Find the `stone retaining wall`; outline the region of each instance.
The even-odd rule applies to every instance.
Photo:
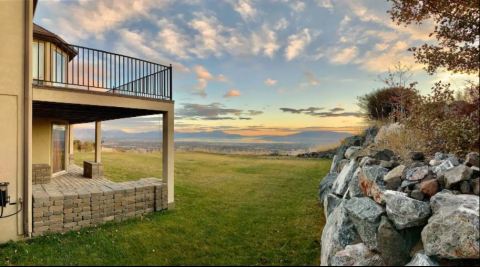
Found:
[[[45,184],[50,183],[51,179],[51,169],[50,165],[46,164],[33,164],[32,167],[32,183],[35,184]]]
[[[77,230],[83,227],[98,225],[110,221],[121,221],[136,217],[140,217],[151,212],[167,209],[167,186],[160,179],[152,178],[147,178],[136,181],[121,183],[114,183],[106,185],[93,185],[77,189],[65,189],[56,187],[50,184],[46,184],[35,188],[33,195],[33,236],[37,236],[42,235],[48,232],[64,232],[72,230]]]

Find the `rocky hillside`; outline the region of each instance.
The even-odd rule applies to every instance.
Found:
[[[471,152],[463,159],[450,154],[436,153],[434,157],[426,158],[421,152],[411,152],[408,158],[403,159],[388,149],[376,149],[375,130],[368,130],[364,137],[353,136],[347,139],[334,157],[330,172],[320,183],[319,197],[324,206],[326,222],[321,239],[321,264],[338,266],[367,265],[379,266],[384,265],[432,266],[441,265],[478,265],[480,257],[479,197],[480,184],[479,153]]]

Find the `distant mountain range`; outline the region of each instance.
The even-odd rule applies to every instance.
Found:
[[[175,132],[175,141],[187,141],[210,142],[253,142],[257,141],[277,143],[292,143],[315,144],[319,144],[323,145],[328,144],[337,143],[345,137],[351,136],[351,134],[343,132],[327,131],[306,131],[284,136],[244,136],[237,134],[231,134],[220,131],[212,131],[208,132]],[[161,141],[162,133],[158,131],[131,133],[119,130],[104,130],[102,133],[104,141]],[[75,139],[85,141],[94,139],[94,129],[75,129],[74,132]]]

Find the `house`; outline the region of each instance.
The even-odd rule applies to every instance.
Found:
[[[173,141],[174,119],[174,102],[172,96],[172,67],[112,52],[70,44],[54,33],[32,22],[38,0],[8,0],[0,2],[0,86],[0,202],[0,243],[50,232],[61,232],[113,220],[118,221],[132,217],[138,217],[150,211],[174,208]],[[149,178],[127,183],[113,183],[103,176],[101,156],[101,121],[162,113],[162,163],[163,177]],[[95,122],[95,160],[77,166],[73,164],[73,128],[76,123]]]

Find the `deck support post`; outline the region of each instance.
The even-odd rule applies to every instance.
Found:
[[[68,166],[74,164],[74,134],[73,132],[74,124],[69,124],[68,127],[68,143],[69,141],[68,150]]]
[[[173,108],[168,111],[163,113],[163,137],[162,148],[163,170],[163,180],[167,185],[168,205],[168,209],[174,209],[174,113]]]
[[[95,162],[97,163],[101,163],[101,139],[102,141],[101,132],[101,121],[96,121],[95,124]]]

